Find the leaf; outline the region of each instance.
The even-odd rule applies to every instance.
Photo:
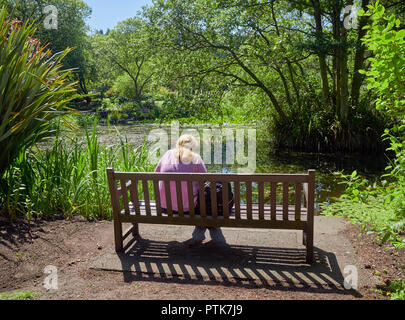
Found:
[[[390,237],[391,236],[391,232],[389,231],[387,232],[386,232],[381,241],[382,244],[386,243]]]

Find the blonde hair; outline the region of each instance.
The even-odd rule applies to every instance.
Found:
[[[196,154],[192,151],[194,150],[198,147],[198,143],[195,137],[189,134],[186,134],[181,136],[178,140],[176,144],[176,155],[180,161],[186,164],[189,164],[194,159],[195,155]]]

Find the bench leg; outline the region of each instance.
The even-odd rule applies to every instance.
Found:
[[[132,235],[135,237],[139,235],[139,230],[138,223],[132,223],[133,226],[132,231]]]
[[[306,249],[306,263],[311,264],[312,264],[313,260],[314,251],[313,248],[313,233],[309,232],[307,232],[304,237],[305,241]]]
[[[118,252],[123,252],[123,243],[122,228],[122,224],[120,221],[114,220],[114,226],[115,244],[115,251]]]

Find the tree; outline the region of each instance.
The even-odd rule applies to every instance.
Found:
[[[358,72],[365,67],[366,53],[365,46],[361,40],[367,32],[364,28],[369,22],[369,16],[358,17],[354,14],[354,18],[358,20],[355,28],[352,21],[350,15],[356,12],[355,8],[366,10],[371,1],[367,0],[354,1],[350,0],[329,0],[325,1],[315,0],[292,0],[289,7],[293,10],[297,10],[307,17],[307,23],[311,35],[308,39],[306,48],[318,55],[320,72],[323,91],[323,100],[328,105],[329,101],[337,119],[345,126],[348,125],[350,110],[354,110],[359,107],[361,90],[365,77]],[[405,7],[401,2],[386,0],[387,7],[404,12]],[[333,88],[331,97],[329,88]]]
[[[283,108],[280,102],[280,94],[276,89],[275,81],[284,87],[286,100],[290,103],[294,103],[290,97],[294,96],[295,103],[299,105],[300,99],[299,90],[296,79],[298,70],[303,70],[300,63],[309,57],[304,55],[288,43],[303,37],[304,32],[300,33],[293,21],[283,20],[284,25],[279,24],[278,19],[287,13],[285,3],[277,4],[277,11],[274,3],[265,3],[242,1],[236,3],[232,1],[218,1],[198,0],[185,2],[177,0],[159,1],[146,13],[151,25],[155,25],[160,40],[159,46],[179,52],[187,52],[194,55],[206,56],[210,64],[202,63],[199,68],[188,74],[192,77],[203,76],[210,74],[218,74],[230,84],[238,86],[242,85],[257,89],[265,94],[273,106],[278,119],[284,122],[288,122],[289,114],[293,113],[293,105]],[[290,85],[293,89],[294,95],[290,90]]]
[[[95,35],[93,41],[94,58],[101,64],[106,64],[110,74],[116,78],[124,73],[132,80],[134,96],[133,97],[136,101],[140,101],[144,96],[147,85],[151,82],[154,72],[151,67],[153,63],[152,59],[153,53],[152,47],[148,42],[144,30],[144,21],[137,17],[135,17],[120,23],[106,35],[100,34]]]
[[[49,49],[53,52],[58,52],[62,51],[67,47],[76,48],[62,61],[66,69],[75,69],[72,74],[74,79],[78,81],[80,91],[86,95],[88,92],[86,81],[87,75],[91,72],[88,59],[88,55],[89,45],[86,33],[88,29],[86,23],[86,19],[91,15],[91,10],[84,1],[80,0],[1,0],[12,14],[14,18],[31,23],[35,21],[37,25],[37,28],[34,36],[39,39],[43,43],[49,43]],[[44,25],[44,21],[49,13],[44,12],[44,8],[49,5],[56,6],[57,12],[57,29],[46,29]]]
[[[368,58],[370,65],[369,70],[361,70],[360,73],[366,76],[366,80],[368,89],[373,90],[377,96],[376,103],[377,109],[381,110],[390,118],[391,122],[390,128],[386,128],[384,136],[391,142],[388,150],[395,152],[395,158],[387,168],[391,170],[388,175],[395,179],[390,193],[387,200],[394,203],[395,214],[405,223],[405,103],[405,30],[399,18],[396,18],[395,14],[389,14],[381,3],[377,0],[374,5],[369,5],[366,13],[363,9],[360,13],[363,17],[369,17],[372,21],[370,26],[365,27],[366,34],[362,40],[364,44],[374,55]]]

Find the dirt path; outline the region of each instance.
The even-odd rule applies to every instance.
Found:
[[[239,279],[194,278],[168,275],[161,273],[142,273],[103,271],[89,268],[101,257],[111,254],[113,243],[113,228],[111,222],[89,222],[82,218],[77,217],[70,220],[44,221],[32,225],[29,237],[26,223],[19,223],[12,225],[0,224],[0,292],[8,292],[19,289],[42,293],[39,299],[192,299],[242,300],[273,299],[385,299],[380,294],[373,292],[374,287],[362,286],[356,292],[332,286],[315,286],[293,283],[289,281],[271,281]],[[354,246],[363,276],[373,278],[378,270],[381,281],[397,277],[402,271],[399,266],[404,263],[404,252],[396,253],[392,250],[386,250],[373,243],[365,236],[359,236],[361,230],[356,226],[348,226],[344,231],[344,235]],[[56,266],[58,273],[58,290],[46,290],[43,285],[45,277],[44,268],[49,265]],[[152,238],[155,234],[158,240],[159,235],[153,226],[142,226],[141,232]],[[169,230],[168,234],[173,238],[177,235]]]

